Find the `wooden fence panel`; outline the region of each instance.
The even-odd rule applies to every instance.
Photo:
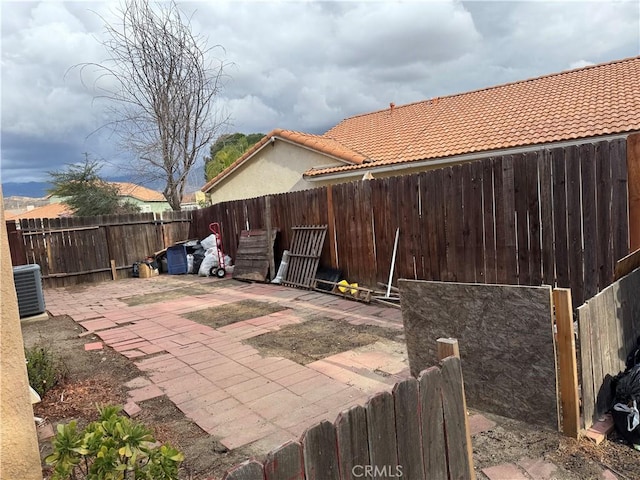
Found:
[[[580,349],[583,420],[586,429],[612,407],[611,381],[613,376],[624,370],[626,357],[634,348],[640,332],[640,270],[636,270],[613,283],[578,308],[578,326]]]
[[[475,248],[475,236],[472,237],[472,232],[475,234],[472,224],[474,215],[473,212],[479,207],[473,195],[472,178],[472,164],[466,164],[462,166],[462,188],[461,192],[462,198],[462,223],[461,227],[462,241],[462,250],[460,251],[462,262],[462,281],[467,282],[476,282],[475,259],[476,255]]]
[[[414,378],[410,378],[395,385],[393,392],[395,415],[395,431],[398,432],[397,439],[397,462],[402,468],[402,477],[421,479],[425,477],[422,455],[422,440],[420,424],[420,402],[418,381]]]
[[[516,246],[515,203],[514,162],[512,156],[506,156],[495,160],[494,167],[496,214],[496,243],[498,270],[498,283],[505,284],[518,284],[517,272],[518,264],[518,259]]]
[[[223,478],[229,480],[255,480],[264,475],[265,480],[327,480],[334,479],[348,480],[382,478],[389,480],[399,478],[422,479],[474,479],[473,459],[470,455],[462,375],[459,359],[451,357],[443,360],[441,368],[431,367],[420,374],[418,380],[412,377],[395,384],[392,393],[382,392],[370,398],[365,407],[355,406],[340,413],[334,424],[323,421],[307,429],[300,442],[288,442],[268,454],[263,466],[254,460],[243,463],[229,470]]]
[[[584,254],[584,295],[589,298],[595,295],[598,291],[598,283],[599,275],[597,269],[598,252],[597,243],[598,238],[597,231],[597,195],[595,149],[593,144],[586,144],[579,147],[579,152],[581,164],[582,196],[582,212],[583,232]]]
[[[538,175],[538,157],[543,153],[539,151],[537,152],[530,152],[526,154],[525,159],[526,177],[527,219],[528,229],[529,253],[528,258],[529,280],[526,285],[538,286],[542,284],[542,250],[541,227],[541,219],[539,189],[540,181]]]
[[[336,421],[336,428],[340,474],[342,480],[356,480],[359,476],[360,472],[354,470],[354,468],[370,464],[366,410],[361,406],[354,406],[345,411],[340,413]]]
[[[337,452],[336,437],[336,427],[328,421],[324,421],[306,430],[303,440],[303,454],[306,480],[339,480],[340,476]]]
[[[492,165],[491,161],[482,162],[482,194],[483,216],[483,240],[484,264],[483,268],[484,274],[484,282],[492,284],[497,283],[497,265],[496,260],[497,256],[495,230],[495,218],[496,216],[494,192],[494,181]],[[431,280],[440,280],[434,278]]]
[[[553,202],[553,188],[552,184],[553,180],[551,176],[552,168],[552,160],[550,151],[546,149],[538,157],[538,176],[540,184],[540,210],[541,224],[542,246],[542,283],[548,285],[554,285],[555,281],[554,258],[555,260],[554,243]]]
[[[7,230],[7,234],[12,264],[13,266],[17,266],[27,264],[26,251],[25,253],[24,241],[22,237],[21,231],[17,229],[17,225],[15,221],[6,221],[5,224]]]
[[[223,480],[264,480],[264,469],[263,464],[255,460],[250,460],[232,468],[224,475]]]
[[[371,188],[371,206],[374,237],[374,248],[376,263],[376,271],[377,275],[374,281],[386,283],[388,280],[389,270],[391,262],[393,246],[393,239],[395,232],[392,222],[392,210],[390,207],[390,195],[389,191],[390,179],[385,178],[373,181],[369,181]]]
[[[445,431],[447,446],[451,445],[464,451],[471,451],[468,442],[466,417],[467,413],[464,407],[464,391],[461,372],[460,359],[456,357],[448,357],[442,361],[442,383],[444,420],[446,427]],[[469,472],[473,470],[469,455],[464,454],[448,458],[449,478],[463,480],[468,478]]]
[[[264,467],[265,480],[304,480],[304,467],[302,445],[298,442],[288,442],[283,445],[274,451],[270,452],[267,456]]]
[[[418,378],[419,384],[422,440],[423,449],[422,454],[426,478],[441,479],[447,478],[447,452],[446,445],[442,440],[445,434],[444,417],[442,403],[443,399],[442,392],[442,377],[439,367],[430,367],[422,372]]]
[[[613,245],[614,263],[625,256],[629,253],[629,223],[627,174],[626,151],[626,141],[622,139],[611,141],[610,146],[611,178],[612,178],[612,212],[611,217],[613,221],[612,229],[613,235]]]
[[[394,400],[392,394],[388,392],[382,392],[375,395],[369,399],[365,407],[367,415],[367,424],[369,443],[370,464],[375,468],[383,469],[387,466],[398,464],[397,451],[396,429],[394,418]]]
[[[563,149],[553,149],[551,152],[553,184],[553,205],[554,223],[555,257],[556,281],[557,286],[564,288],[571,288],[569,273],[569,241],[567,225],[567,189],[566,185],[567,181],[566,172],[565,153]],[[572,298],[576,301],[576,292],[572,292]]]
[[[612,212],[612,201],[610,151],[608,142],[604,141],[596,143],[595,150],[596,178],[597,183],[596,190],[596,217],[597,239],[596,263],[598,270],[598,286],[600,290],[612,283],[613,279],[613,268],[617,259],[613,258],[613,241],[612,220],[611,216]]]

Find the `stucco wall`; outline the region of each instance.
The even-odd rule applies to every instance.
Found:
[[[0,355],[0,479],[19,479],[23,480],[42,479],[37,437],[30,398],[23,343],[6,228],[5,222],[2,193],[0,189]]]
[[[313,167],[342,165],[342,163],[320,154],[285,142],[276,140],[275,142],[266,146],[220,183],[214,187],[210,197],[212,203],[249,198],[272,194],[315,188],[317,185],[310,183],[302,178],[302,173]]]

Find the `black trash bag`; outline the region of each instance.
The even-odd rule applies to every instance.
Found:
[[[204,253],[199,253],[199,252],[193,254],[193,272],[194,274],[198,274],[201,265],[205,257]]]
[[[640,414],[638,411],[638,405],[640,405],[640,364],[639,364],[620,374],[614,378],[612,386],[614,389],[614,406],[612,410],[612,414],[615,426],[618,431],[623,437],[627,441],[636,449],[640,450]]]
[[[636,365],[640,364],[640,335],[636,341],[636,346],[629,354],[626,359],[626,372],[632,368]]]

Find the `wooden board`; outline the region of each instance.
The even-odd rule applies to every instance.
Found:
[[[336,427],[328,421],[324,421],[306,430],[303,439],[303,454],[306,480],[339,480],[340,478],[336,439]]]
[[[423,451],[423,462],[427,479],[443,479],[448,478],[447,467],[442,399],[442,376],[439,367],[431,367],[421,372],[419,377],[420,411],[421,428]]]
[[[456,357],[449,357],[443,360],[441,372],[443,383],[442,393],[445,430],[447,446],[453,448],[456,453],[460,450],[470,452],[469,439],[467,435],[467,427],[466,410],[464,406],[464,388],[462,382],[462,375],[460,363],[460,359]],[[466,479],[474,476],[471,455],[452,455],[453,451],[447,455],[450,479]]]
[[[382,392],[375,395],[369,399],[365,407],[367,416],[367,424],[369,443],[370,464],[375,467],[382,469],[386,466],[397,464],[397,453],[396,432],[394,418],[394,405],[392,393],[386,392]]]
[[[571,293],[570,289],[554,289],[553,293],[557,330],[558,355],[559,384],[562,418],[562,428],[564,434],[573,438],[578,438],[580,427],[580,416],[576,350]]]
[[[336,429],[338,449],[339,463],[341,479],[345,480],[349,479],[356,480],[361,472],[359,470],[364,466],[370,464],[367,427],[366,415],[366,411],[363,406],[354,406],[344,412],[340,413],[336,421]]]
[[[304,480],[304,468],[302,446],[299,442],[295,442],[291,441],[286,443],[277,449],[268,454],[264,466],[265,480]]]
[[[627,136],[627,150],[626,155],[628,178],[629,226],[629,231],[630,249],[635,250],[640,249],[640,134],[636,133]]]
[[[618,280],[638,268],[640,268],[640,248],[626,256],[616,262],[615,269],[614,280]]]
[[[393,396],[395,407],[395,428],[398,433],[397,440],[398,465],[402,467],[402,477],[421,479],[425,477],[422,456],[422,438],[420,424],[420,402],[418,382],[415,378],[409,378],[395,385],[393,392]]]
[[[538,423],[554,428],[558,428],[558,409],[556,385],[556,368],[550,287],[536,287],[469,284],[399,280],[401,303],[411,371],[415,375],[438,360],[434,338],[450,337],[459,339],[467,402],[470,407],[525,421]]]
[[[266,282],[268,277],[270,261],[269,250],[273,251],[275,240],[278,230],[272,228],[271,239],[271,245],[268,244],[268,236],[266,230],[244,230],[241,232],[234,265],[232,278],[240,280]]]

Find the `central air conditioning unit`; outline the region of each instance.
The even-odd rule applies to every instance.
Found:
[[[18,303],[19,313],[20,318],[37,315],[45,312],[45,306],[40,269],[40,265],[35,264],[14,267],[13,272],[14,280]]]

